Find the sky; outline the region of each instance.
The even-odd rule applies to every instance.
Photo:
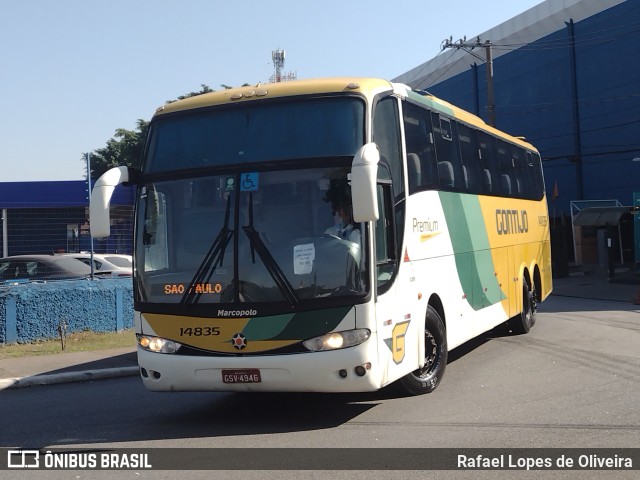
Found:
[[[323,0],[220,1],[216,0],[0,0],[0,88],[3,98],[0,105],[0,182],[85,179],[85,153],[104,147],[118,128],[134,130],[138,119],[150,120],[156,108],[205,84],[217,91],[224,85],[235,86],[268,81],[273,73],[272,50],[282,49],[287,52],[283,73],[295,73],[299,79],[336,76],[371,76],[391,79],[437,56],[444,38],[472,38],[542,2],[538,0],[480,1],[474,0],[441,1]]]

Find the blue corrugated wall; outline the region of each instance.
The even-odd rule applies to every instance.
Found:
[[[640,191],[640,161],[632,162],[633,158],[640,158],[640,38],[640,0],[627,1],[575,24],[575,66],[581,149],[576,149],[570,32],[569,26],[535,42],[518,48],[514,46],[494,46],[494,53],[503,48],[511,51],[494,60],[494,81],[497,127],[514,135],[524,136],[540,150],[543,159],[550,214],[569,214],[569,201],[585,199],[616,199],[626,205],[631,205],[633,192]],[[431,93],[479,115],[486,120],[486,94],[485,65],[478,63],[476,74],[473,67],[459,75],[427,88]],[[579,169],[574,159],[579,153],[582,159],[582,199],[579,193]],[[559,197],[554,200],[552,193],[557,182]]]
[[[31,342],[35,340],[58,338],[60,323],[65,322],[67,333],[89,330],[99,332],[113,332],[133,327],[133,310],[132,283],[130,279],[104,279],[93,281],[86,280],[42,283],[34,283],[4,287],[0,291],[0,343],[5,344]]]

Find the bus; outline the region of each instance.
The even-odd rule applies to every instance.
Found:
[[[443,378],[449,350],[505,323],[513,333],[527,333],[535,322],[537,304],[548,296],[552,288],[548,214],[540,156],[531,144],[486,125],[481,119],[429,94],[386,80],[367,78],[332,78],[248,86],[200,95],[161,106],[153,115],[141,168],[115,167],[98,179],[91,194],[90,225],[93,237],[107,237],[110,232],[109,201],[115,187],[123,182],[136,187],[133,294],[138,363],[144,386],[153,391],[266,391],[355,392],[374,391],[393,383],[410,395],[432,392]]]

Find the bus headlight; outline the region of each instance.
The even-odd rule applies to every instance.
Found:
[[[146,350],[157,353],[164,353],[171,354],[176,352],[181,346],[179,343],[159,337],[142,335],[137,335],[137,340],[140,347]]]
[[[339,332],[334,332],[307,340],[302,343],[309,351],[322,351],[346,348],[358,345],[367,340],[370,336],[370,330],[366,329],[357,329]]]

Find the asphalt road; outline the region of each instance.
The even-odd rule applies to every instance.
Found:
[[[391,388],[372,394],[343,395],[285,394],[158,393],[147,392],[136,377],[0,391],[0,446],[46,449],[58,446],[93,449],[166,447],[371,448],[449,447],[454,448],[640,448],[640,309],[628,303],[552,297],[541,306],[536,325],[528,335],[516,336],[492,333],[467,344],[451,353],[444,381],[433,394],[416,397],[400,397]],[[422,472],[411,470],[400,472],[313,472],[285,471],[273,476],[260,472],[226,472],[223,478],[433,478],[541,478],[638,478],[640,472],[565,471]],[[134,477],[132,472],[117,472],[117,478],[178,478],[180,472],[140,472]],[[31,478],[68,478],[72,472],[29,472]],[[78,472],[78,478],[113,478],[114,472]],[[219,478],[206,470],[189,474],[189,478]],[[23,475],[6,476],[1,471],[0,478],[27,478]],[[327,465],[327,470],[338,470],[340,465]]]

